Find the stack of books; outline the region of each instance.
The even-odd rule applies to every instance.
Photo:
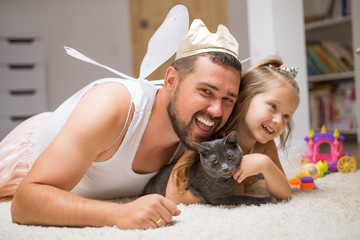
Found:
[[[354,70],[354,62],[352,52],[352,47],[349,45],[336,42],[324,41],[318,42],[310,42],[306,44],[307,66],[309,76],[319,75],[324,74],[333,74],[345,72],[350,72]]]
[[[323,84],[314,88],[309,91],[310,109],[310,116],[311,128],[319,131],[324,124],[327,129],[338,129],[350,133],[355,132],[358,126],[356,119],[357,112],[355,100],[355,87],[353,82],[342,82],[335,84]]]

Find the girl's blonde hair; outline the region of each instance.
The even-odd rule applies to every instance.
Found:
[[[185,158],[180,165],[179,165],[175,168],[174,169],[172,173],[172,177],[175,181],[175,185],[180,194],[184,194],[187,189],[187,186],[183,184],[187,182],[190,168],[197,162],[195,161],[200,161],[199,158],[199,154],[196,152],[190,152],[192,153],[186,156],[182,156],[181,158]]]
[[[299,98],[299,88],[297,83],[291,75],[284,71],[279,68],[283,63],[282,59],[277,56],[273,56],[275,57],[268,58],[244,71],[241,78],[239,96],[233,111],[229,119],[224,127],[222,131],[226,133],[236,129],[240,119],[244,119],[249,107],[250,102],[253,97],[258,94],[263,93],[279,85],[279,81],[285,81],[291,84],[297,93],[298,100]],[[280,135],[280,147],[284,148],[286,142],[291,134],[293,123],[292,119],[290,119],[287,124],[286,131]]]

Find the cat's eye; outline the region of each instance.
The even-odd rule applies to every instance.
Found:
[[[233,155],[229,154],[231,155],[228,155],[227,159],[230,160],[233,158]]]
[[[211,161],[213,162],[212,163],[215,165],[216,165],[220,162],[216,159]]]

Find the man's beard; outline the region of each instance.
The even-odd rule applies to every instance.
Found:
[[[193,150],[196,150],[194,143],[195,142],[202,142],[211,139],[214,134],[214,132],[212,133],[208,136],[194,136],[194,138],[192,138],[191,133],[191,123],[196,121],[195,120],[195,116],[200,112],[195,113],[192,117],[189,123],[187,124],[179,119],[178,118],[176,109],[177,95],[178,95],[176,90],[167,107],[167,112],[173,128],[176,134],[179,138],[182,143],[186,146],[186,148]],[[213,129],[217,129],[218,126],[217,126]],[[222,121],[217,121],[217,122],[221,122]],[[221,120],[221,118],[217,118],[219,119]]]

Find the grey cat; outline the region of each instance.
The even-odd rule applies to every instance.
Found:
[[[232,177],[233,173],[239,168],[242,157],[242,151],[240,147],[237,143],[237,135],[234,130],[224,138],[209,141],[201,143],[194,143],[199,153],[199,158],[189,171],[188,181],[188,189],[192,192],[194,196],[200,199],[202,203],[216,205],[257,205],[269,203],[276,203],[275,199],[271,197],[235,196],[234,194],[238,183]],[[166,186],[172,170],[176,162],[166,166],[155,176],[151,179],[144,190],[143,194],[157,193],[165,196]],[[255,177],[263,178],[262,173]]]

